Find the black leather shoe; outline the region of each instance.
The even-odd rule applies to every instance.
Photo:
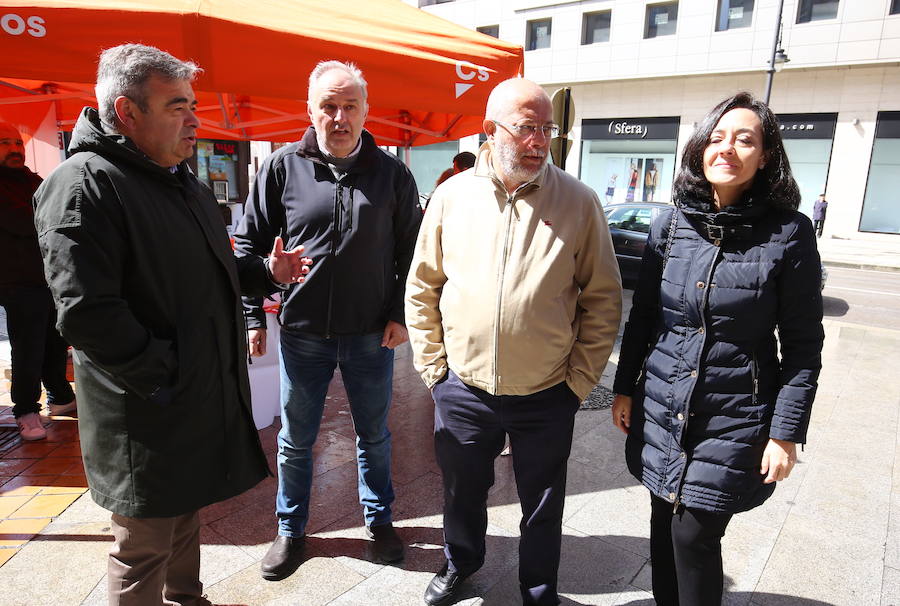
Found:
[[[304,559],[305,547],[305,537],[296,537],[278,536],[272,544],[261,562],[261,575],[264,580],[273,581],[278,581],[288,577],[295,572]]]
[[[396,532],[391,523],[367,527],[367,535],[374,540],[374,555],[376,560],[386,563],[391,563],[399,561],[404,558],[404,544]]]
[[[442,606],[450,604],[463,581],[469,576],[449,571],[449,564],[445,562],[443,568],[434,576],[426,590],[424,596],[425,603],[431,606]]]

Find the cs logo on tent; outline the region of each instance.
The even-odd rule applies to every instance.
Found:
[[[490,76],[488,69],[482,66],[478,66],[468,61],[456,61],[456,73],[458,78],[464,81],[470,81],[477,77],[478,81],[485,82],[489,80]],[[455,85],[455,97],[458,98],[474,86],[474,83],[464,82],[457,82]]]

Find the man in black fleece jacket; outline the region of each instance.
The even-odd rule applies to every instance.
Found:
[[[243,220],[235,233],[236,255],[251,255],[270,246],[275,237],[282,236],[288,246],[302,245],[313,262],[305,283],[292,285],[282,296],[280,348],[282,428],[278,440],[279,481],[276,502],[278,536],[260,565],[266,580],[280,580],[292,574],[302,562],[313,472],[311,451],[316,440],[327,393],[336,366],[340,366],[357,437],[358,491],[376,560],[392,562],[403,558],[403,545],[392,526],[391,442],[387,424],[392,389],[393,349],[408,340],[403,307],[405,281],[421,219],[416,186],[409,169],[394,156],[379,149],[363,126],[367,115],[366,82],[357,67],[333,60],[319,63],[310,76],[308,110],[312,124],[299,142],[283,147],[267,158],[260,170],[247,203]],[[251,354],[265,353],[265,319],[258,300],[246,300]]]

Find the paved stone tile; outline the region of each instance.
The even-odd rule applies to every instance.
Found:
[[[15,548],[4,548],[0,550],[0,568],[11,558],[16,554],[19,550]]]
[[[0,487],[0,496],[6,497],[11,496],[34,495],[39,493],[47,484],[47,476],[39,476],[19,475],[9,480]]]
[[[258,567],[258,561],[250,556],[246,551],[233,544],[207,526],[201,526],[200,534],[201,548],[201,559],[200,580],[206,586],[213,585],[249,567]]]
[[[364,578],[330,558],[318,556],[308,560],[290,577],[278,582],[270,582],[262,579],[256,563],[217,583],[206,586],[207,597],[216,604],[247,604],[255,606],[315,606],[327,604],[342,594],[359,584]]]
[[[33,497],[30,496],[4,496],[0,498],[0,518],[7,518],[11,516],[11,514],[24,505]]]
[[[97,505],[92,499],[89,493],[85,493],[79,497],[61,514],[54,521],[54,523],[73,524],[79,524],[98,523],[102,525],[108,526],[110,521],[110,512]]]
[[[44,528],[51,521],[48,519],[18,519],[14,520],[6,520],[0,521],[0,547],[18,547],[24,544],[32,538]]]
[[[7,452],[2,455],[2,459],[38,459],[43,458],[51,454],[62,446],[62,444],[43,441],[37,441],[35,442],[25,442]]]
[[[50,457],[35,461],[27,469],[27,473],[31,475],[58,475],[69,472],[69,470],[79,470],[79,472],[83,472],[82,462],[80,457]],[[0,465],[4,462],[0,460]]]
[[[649,557],[650,501],[649,493],[643,486],[633,485],[607,490],[600,492],[576,513],[565,521],[565,528],[599,538],[605,542],[644,558]],[[631,480],[627,478],[621,477],[625,481]]]
[[[881,597],[881,606],[896,606],[900,605],[900,570],[885,566],[882,584]]]
[[[741,513],[732,518],[722,542],[723,562],[723,569],[726,576],[726,589],[728,593],[746,592],[746,597],[742,599],[735,598],[734,604],[746,604],[761,576],[779,535],[780,527],[759,524],[747,518]]]
[[[59,606],[78,605],[89,595],[105,567],[107,544],[87,541],[45,540],[33,540],[0,569],[0,585],[3,589],[4,604],[11,606],[33,606],[37,604]],[[64,587],[58,582],[61,577],[66,579]],[[90,574],[95,568],[101,571],[96,574]],[[73,566],[73,562],[79,562],[81,566]]]
[[[77,494],[63,494],[61,495],[38,495],[33,497],[8,517],[13,518],[29,518],[52,517],[58,516],[73,502],[81,495]]]
[[[884,544],[867,538],[860,538],[832,528],[820,519],[806,518],[792,513],[786,521],[758,584],[753,602],[762,606],[786,604],[803,604],[799,599],[819,600],[830,604],[855,605],[877,604],[880,599]],[[808,565],[797,565],[802,562]]]

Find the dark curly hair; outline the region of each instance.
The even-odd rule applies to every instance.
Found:
[[[709,112],[684,146],[680,170],[673,185],[675,202],[693,207],[700,206],[699,210],[710,212],[715,211],[712,186],[704,175],[703,156],[714,129],[724,114],[736,108],[744,108],[752,111],[760,118],[763,134],[763,150],[766,157],[765,166],[757,172],[750,187],[749,194],[754,203],[763,203],[778,209],[797,210],[801,200],[798,186],[793,177],[776,118],[766,103],[756,98],[750,92],[740,92],[721,102]]]

